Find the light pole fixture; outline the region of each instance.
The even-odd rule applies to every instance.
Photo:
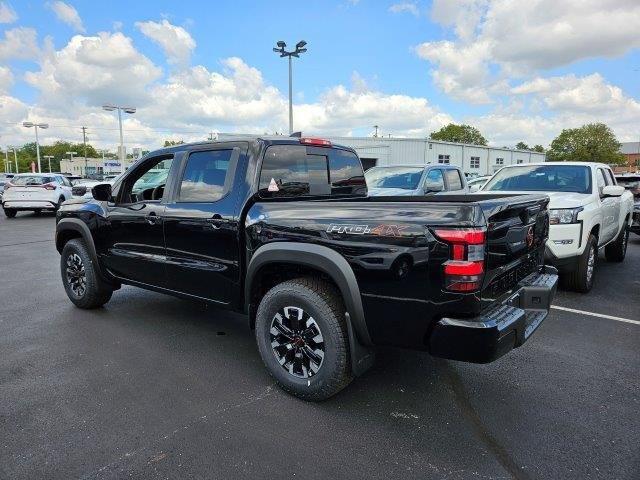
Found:
[[[39,147],[38,128],[45,129],[49,128],[49,124],[45,123],[37,123],[25,121],[22,126],[28,128],[35,128],[36,146],[37,157],[38,169],[38,173],[41,173],[40,150]]]
[[[122,111],[129,114],[133,114],[137,111],[135,107],[131,107],[121,106],[110,104],[106,104],[102,106],[103,110],[108,111],[113,111],[117,110],[118,114],[119,129],[120,139],[120,151],[121,171],[124,172],[125,170],[125,161],[126,157],[124,151],[123,133],[122,126]]]
[[[294,51],[285,51],[286,43],[283,41],[278,41],[276,45],[273,49],[274,52],[278,53],[281,58],[288,57],[289,71],[289,134],[293,134],[293,122],[292,99],[292,57],[299,58],[300,54],[306,52],[308,48],[303,48],[307,45],[307,41],[302,40],[297,43]]]
[[[48,160],[48,165],[49,173],[51,173],[51,159],[55,158],[54,156],[50,155],[46,155],[42,157]]]

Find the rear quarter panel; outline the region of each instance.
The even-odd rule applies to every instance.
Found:
[[[469,227],[485,223],[481,211],[476,206],[450,203],[338,201],[261,202],[253,205],[247,213],[245,234],[248,258],[263,244],[289,241],[314,243],[332,248],[345,257],[353,269],[359,284],[367,325],[374,344],[391,344],[425,349],[424,336],[429,333],[433,319],[452,314],[478,314],[480,307],[478,294],[457,294],[443,291],[442,263],[449,257],[449,247],[435,238],[429,227],[439,225]]]

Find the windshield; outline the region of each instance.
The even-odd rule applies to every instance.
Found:
[[[23,175],[25,176],[16,176],[11,179],[11,183],[16,186],[37,186],[45,184],[53,181],[53,178],[49,177],[39,176]]]
[[[590,167],[577,165],[534,165],[503,168],[483,187],[482,191],[526,191],[559,192],[571,192],[587,194],[592,192]]]
[[[368,187],[373,188],[396,188],[409,190],[413,190],[417,189],[424,169],[421,167],[401,167],[379,168],[374,167],[365,172],[365,177]]]

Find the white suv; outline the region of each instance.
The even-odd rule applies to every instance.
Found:
[[[545,192],[550,198],[550,230],[545,253],[545,262],[558,267],[565,286],[580,292],[587,292],[592,289],[598,257],[598,249],[604,247],[607,260],[621,262],[625,257],[633,209],[633,195],[617,184],[610,168],[604,164],[585,162],[547,162],[538,164],[516,165],[502,168],[483,187],[479,193],[493,192],[516,193]]]
[[[33,211],[37,213],[43,210],[57,211],[62,202],[72,197],[72,184],[66,177],[56,174],[16,174],[5,187],[2,199],[2,205],[5,215],[9,218],[15,217],[18,211]]]

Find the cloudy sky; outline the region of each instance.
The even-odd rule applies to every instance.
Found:
[[[637,141],[640,136],[640,2],[636,0],[468,0],[402,1],[362,0],[213,2],[154,0],[96,2],[92,0],[46,1],[32,0],[0,0],[0,145],[32,142],[33,131],[19,126],[26,120],[50,123],[50,129],[42,133],[44,143],[59,139],[81,141],[81,125],[87,125],[91,143],[113,149],[118,138],[116,116],[99,108],[107,101],[135,106],[139,111],[125,120],[125,141],[128,146],[156,147],[165,139],[199,140],[212,131],[270,133],[287,131],[287,63],[271,51],[277,39],[293,45],[302,38],[308,42],[308,52],[294,62],[294,128],[320,135],[370,135],[376,123],[385,136],[423,136],[451,121],[475,124],[494,145],[513,145],[520,140],[547,145],[561,130],[597,120],[610,124],[621,141]]]

